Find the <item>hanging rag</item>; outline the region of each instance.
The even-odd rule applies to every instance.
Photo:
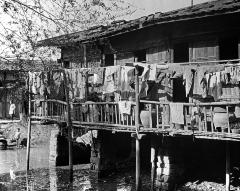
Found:
[[[170,111],[171,119],[172,123],[180,124],[184,124],[184,120],[183,107],[183,103],[172,103],[168,104],[170,105]]]
[[[86,84],[86,75],[83,70],[79,69],[65,69],[65,71],[67,78],[68,85],[69,91],[69,97],[71,100],[75,98],[83,99],[85,98]]]
[[[107,67],[105,71],[105,77],[104,81],[103,92],[104,94],[108,93],[112,93],[117,90],[119,86],[120,76],[120,66],[109,66],[111,67]]]
[[[99,67],[95,68],[93,68],[89,69],[89,74],[91,75],[92,73],[93,77],[92,82],[94,85],[99,85],[103,84],[104,80],[104,76],[105,68]]]
[[[120,101],[118,102],[119,110],[120,114],[125,114],[130,115],[131,113],[131,103],[133,102],[129,101]]]
[[[121,91],[134,91],[132,87],[130,85],[133,81],[134,83],[134,67],[125,66],[121,66],[121,70],[120,85]]]
[[[189,69],[185,68],[187,69],[183,72],[183,78],[185,86],[186,94],[186,98],[189,94],[193,83],[193,74],[192,70],[188,68]]]
[[[150,66],[149,79],[147,80],[154,81],[156,80],[157,68],[157,64],[151,64]]]

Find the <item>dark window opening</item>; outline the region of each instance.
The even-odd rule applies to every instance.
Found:
[[[105,66],[113,66],[114,64],[114,54],[105,54]]]
[[[189,47],[188,43],[178,43],[180,44],[175,44],[173,48],[174,50],[174,62],[177,63],[185,62],[189,62]]]
[[[63,64],[63,68],[68,68],[66,69],[70,68],[70,62],[68,61],[64,61]]]
[[[146,62],[146,50],[138,50],[140,51],[136,51],[134,54],[134,61],[137,62]]]
[[[229,37],[231,38],[223,38],[219,40],[219,54],[220,60],[239,59],[238,58],[238,39],[234,37]]]

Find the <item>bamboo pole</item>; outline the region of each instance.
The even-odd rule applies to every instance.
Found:
[[[229,141],[226,141],[226,191],[230,191],[230,154]]]
[[[136,67],[135,72],[135,99],[136,103],[135,110],[135,117],[136,135],[136,191],[140,191],[141,189],[141,185],[140,168],[140,147],[139,130],[139,119],[140,113],[139,106],[140,102],[139,95],[139,80],[138,71]]]
[[[72,144],[72,126],[70,106],[69,95],[69,89],[68,87],[66,74],[67,73],[63,72],[65,88],[65,93],[67,105],[67,120],[68,134],[68,138],[69,154],[69,164],[70,178],[70,182],[74,181],[73,180],[73,158],[72,154],[73,156],[72,147],[73,147]]]
[[[30,150],[31,136],[31,91],[30,84],[28,88],[29,90],[29,96],[28,100],[29,98],[29,101],[28,114],[29,112],[28,117],[28,127],[27,142],[27,153],[26,157],[27,165],[27,171],[29,171],[30,154]]]

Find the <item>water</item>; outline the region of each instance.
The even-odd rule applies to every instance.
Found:
[[[30,167],[31,169],[28,175],[25,170],[26,168],[26,149],[10,150],[0,150],[0,191],[38,191],[42,190],[61,191],[67,190],[80,191],[123,191],[131,191],[135,190],[134,183],[135,185],[135,173],[134,169],[130,170],[117,172],[106,177],[102,179],[97,179],[96,174],[89,170],[89,165],[80,165],[74,166],[74,173],[73,175],[74,179],[73,183],[70,183],[69,178],[69,172],[67,167],[55,168],[49,166],[48,157],[48,147],[43,147],[39,148],[31,148]],[[143,190],[149,190],[150,177],[149,174],[142,172],[143,186]],[[9,172],[10,168],[14,169],[16,176],[16,180],[11,180]]]

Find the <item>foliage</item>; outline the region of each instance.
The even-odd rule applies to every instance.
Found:
[[[0,2],[0,56],[5,58],[13,57],[18,59],[22,58],[27,59],[37,59],[44,60],[47,58],[54,58],[57,52],[57,48],[37,48],[36,43],[37,41],[56,36],[67,34],[86,29],[94,25],[104,25],[121,17],[126,14],[130,14],[134,11],[134,7],[122,0],[4,0]],[[56,57],[60,57],[58,54]]]

